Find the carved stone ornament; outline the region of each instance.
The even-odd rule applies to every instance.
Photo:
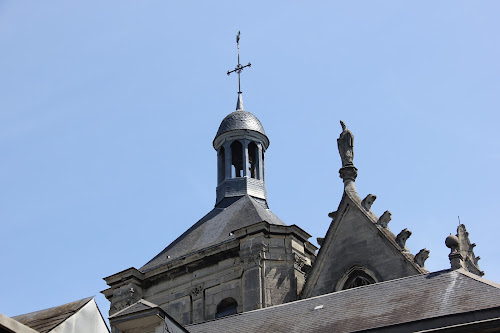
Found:
[[[398,245],[401,249],[405,250],[406,247],[405,246],[407,240],[411,235],[413,233],[406,228],[405,228],[397,235],[395,240]]]
[[[305,259],[300,256],[296,254],[295,253],[294,260],[294,266],[297,270],[302,271],[304,266],[306,265],[306,263]]]
[[[480,258],[479,256],[476,256],[473,250],[476,245],[475,243],[471,243],[469,239],[469,234],[466,230],[465,225],[461,224],[457,227],[457,232],[456,236],[451,235],[447,237],[445,242],[446,246],[450,248],[451,252],[449,256],[451,264],[453,269],[463,268],[470,272],[480,276],[484,276],[484,272],[479,269],[478,262]]]
[[[368,194],[362,201],[361,204],[364,209],[368,211],[370,210],[372,205],[375,201],[377,197],[376,196],[372,194]]]
[[[203,291],[203,287],[200,285],[196,287],[191,290],[191,294],[196,297],[196,296],[200,295]]]
[[[250,253],[245,255],[241,257],[243,263],[243,267],[244,269],[248,269],[253,267],[260,266],[263,256],[261,252],[258,252],[254,253]]]
[[[354,137],[351,131],[348,130],[344,122],[340,121],[342,127],[342,131],[338,139],[337,138],[338,147],[342,162],[342,167],[353,166],[353,161],[354,153],[353,149],[354,143]]]
[[[425,249],[421,249],[414,258],[414,262],[421,267],[424,268],[424,264],[427,259],[428,259],[430,251],[424,248]]]
[[[390,221],[392,217],[392,215],[389,211],[385,211],[382,216],[381,215],[376,224],[384,228],[387,228],[388,224]]]
[[[344,167],[339,170],[339,175],[344,181],[346,180],[350,180],[354,181],[357,177],[357,168],[353,166],[347,166],[349,167]]]

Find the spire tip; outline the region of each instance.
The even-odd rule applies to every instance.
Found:
[[[242,111],[244,110],[242,98],[242,93],[240,92],[238,92],[238,96],[236,108],[236,111]]]

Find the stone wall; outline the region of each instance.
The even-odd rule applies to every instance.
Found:
[[[142,275],[142,282],[136,283],[137,295],[125,292],[119,295],[117,291],[130,289],[130,280],[117,277],[109,283],[111,288],[104,292],[112,304],[110,313],[118,311],[133,303],[135,298],[140,297],[159,306],[182,325],[215,319],[218,305],[225,299],[232,298],[237,302],[237,313],[297,300],[305,281],[305,272],[311,267],[315,257],[315,247],[307,241],[309,235],[296,226],[274,226],[263,221],[258,224],[235,231],[235,240],[196,254],[178,260],[166,267],[161,267]]]

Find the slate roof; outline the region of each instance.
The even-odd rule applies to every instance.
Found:
[[[223,119],[217,132],[216,137],[222,134],[230,131],[242,129],[251,130],[258,132],[264,135],[266,135],[263,127],[261,123],[258,118],[251,113],[247,111],[242,110],[238,110],[231,113]]]
[[[12,317],[15,320],[41,333],[46,333],[52,330],[57,326],[62,323],[74,314],[90,301],[94,298],[92,296],[87,298],[47,309]]]
[[[484,279],[463,270],[452,271],[447,270],[428,274],[422,274],[337,292],[267,308],[243,313],[200,324],[185,326],[190,332],[219,333],[281,332],[285,333],[302,332],[351,332],[378,328],[456,314],[463,314],[467,312],[493,308],[500,309],[500,285]]]
[[[260,222],[265,221],[271,224],[280,225],[285,225],[275,214],[251,197],[247,195],[240,198],[225,209],[219,205],[216,207],[191,227],[149,262],[139,269],[143,273],[166,264],[166,263],[187,255],[201,250],[233,239],[229,234],[233,231]]]
[[[110,316],[109,319],[113,319],[114,318],[131,314],[151,309],[158,308],[158,305],[143,299],[140,299],[140,300],[126,308]]]

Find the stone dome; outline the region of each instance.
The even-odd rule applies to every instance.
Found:
[[[224,118],[220,125],[217,133],[216,138],[221,134],[235,130],[249,130],[257,132],[266,135],[263,127],[260,121],[252,113],[242,110],[238,110],[233,112]]]

